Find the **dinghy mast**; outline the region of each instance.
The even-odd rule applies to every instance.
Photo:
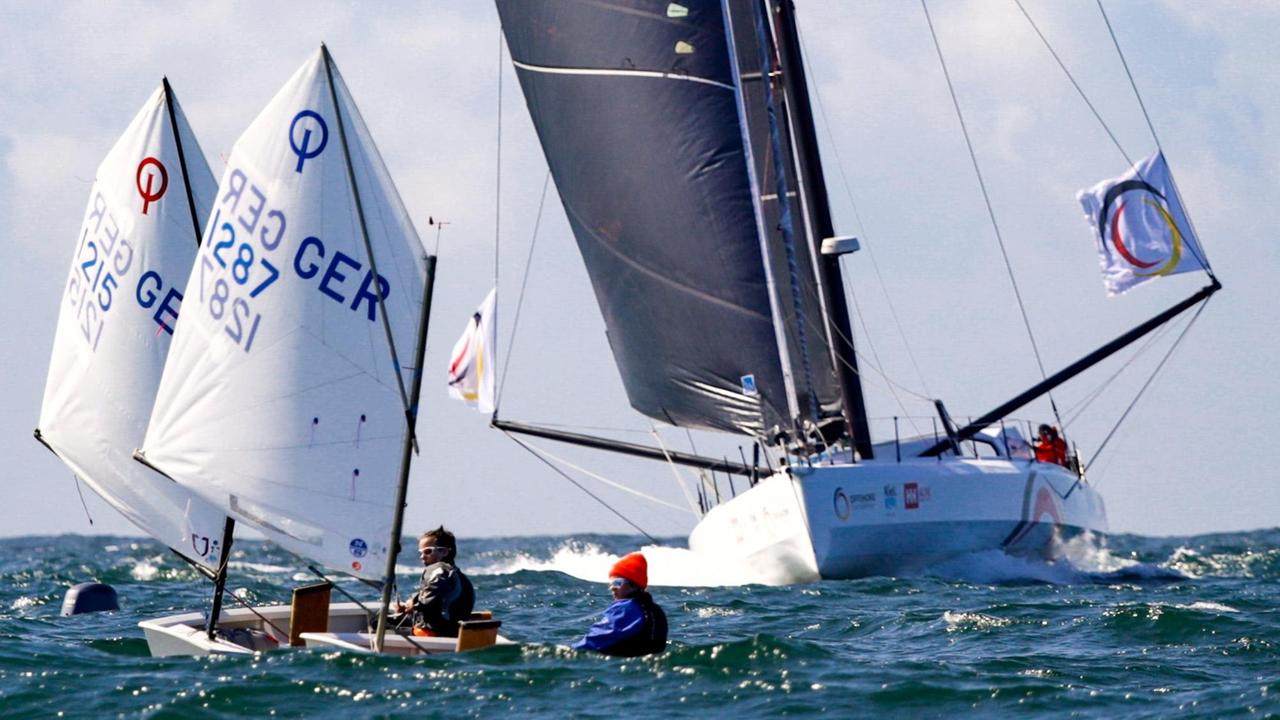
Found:
[[[426,276],[424,286],[422,314],[419,329],[419,340],[415,355],[414,370],[409,407],[406,413],[407,430],[403,446],[402,467],[396,497],[392,532],[383,583],[381,605],[376,632],[375,651],[383,651],[386,622],[395,575],[395,563],[400,551],[400,541],[403,528],[403,516],[406,505],[408,478],[412,454],[417,452],[416,434],[415,430],[422,378],[422,373],[433,293],[437,256],[429,254],[426,259]]]
[[[162,79],[164,99],[173,134],[192,223],[193,233],[196,246],[201,246],[202,234],[192,189],[189,179],[187,162],[175,109],[174,94],[168,79],[166,75]],[[206,627],[207,636],[211,640],[215,639],[215,633],[221,610],[223,594],[227,578],[228,565],[234,534],[235,520],[228,515],[224,521],[222,544],[222,558],[213,577],[214,587],[211,608]],[[140,459],[146,466],[156,469]]]
[[[395,584],[395,567],[399,552],[411,457],[417,449],[415,427],[422,375],[421,368],[424,358],[437,256],[427,255],[422,307],[413,372],[412,386],[407,395],[403,383],[402,369],[385,306],[385,294],[380,282],[372,283],[393,363],[397,371],[397,384],[404,407],[406,427],[389,547],[386,560],[374,650],[382,652],[392,590]],[[326,45],[322,44],[321,49],[335,114],[349,182],[358,217],[362,240],[367,253],[371,270],[375,277],[380,277],[369,236],[367,223],[348,143],[343,116],[332,74],[332,59]]]

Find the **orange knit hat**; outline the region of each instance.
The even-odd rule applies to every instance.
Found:
[[[612,566],[609,573],[610,577],[618,577],[626,579],[642,589],[647,588],[647,560],[640,552],[633,552],[623,557]]]

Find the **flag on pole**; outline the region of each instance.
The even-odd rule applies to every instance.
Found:
[[[1161,276],[1205,269],[1205,256],[1181,206],[1162,152],[1158,151],[1120,177],[1104,181],[1090,189],[1081,191],[1077,196],[1093,229],[1099,252],[1104,281],[1109,295],[1118,295],[1145,281]]]
[[[450,396],[462,400],[483,413],[491,413],[495,410],[496,340],[496,328],[493,320],[496,295],[496,287],[488,295],[469,321],[462,335],[454,346],[448,370],[448,380]]]

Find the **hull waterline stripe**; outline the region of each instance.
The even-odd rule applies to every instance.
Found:
[[[682,74],[657,71],[610,69],[586,68],[576,68],[541,66],[521,62],[513,59],[511,63],[518,68],[532,72],[552,74],[596,76],[614,76],[658,78],[693,82],[712,86],[731,91],[736,90],[732,85],[704,78]]]

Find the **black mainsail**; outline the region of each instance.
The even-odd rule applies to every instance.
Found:
[[[800,202],[790,135],[777,112],[783,100],[780,85],[770,98],[765,56],[752,0],[730,1],[728,24],[720,0],[657,2],[650,0],[497,0],[503,28],[527,103],[606,323],[610,344],[632,406],[642,414],[679,426],[770,437],[840,420],[843,402],[830,337],[807,209]]]

